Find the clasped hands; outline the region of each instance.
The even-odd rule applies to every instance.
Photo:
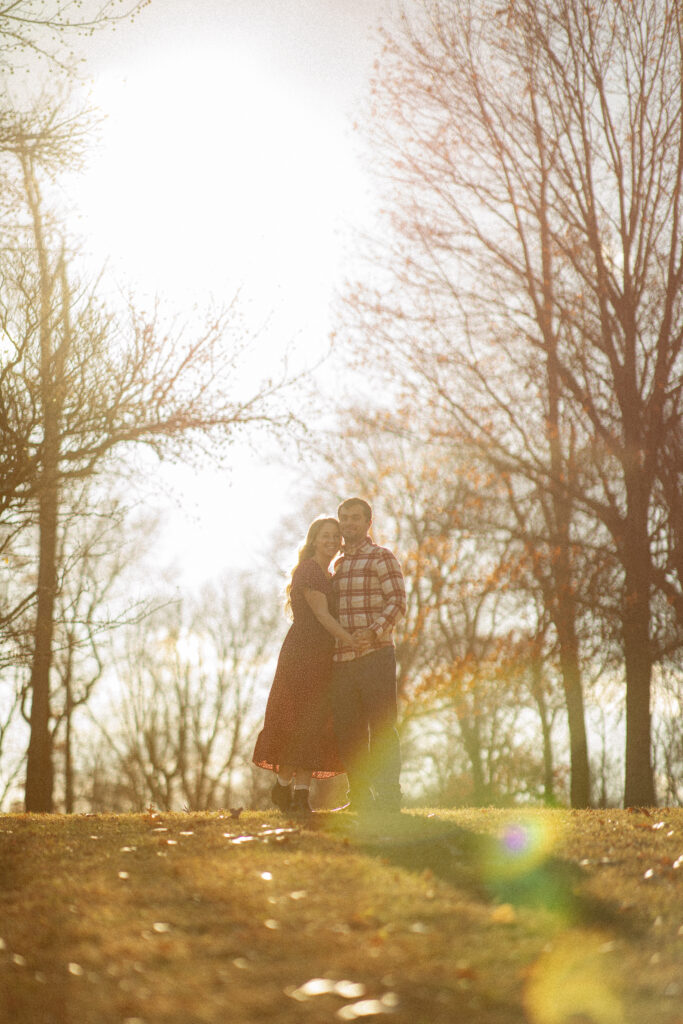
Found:
[[[359,653],[367,653],[371,648],[376,637],[376,634],[370,629],[366,628],[366,629],[359,630],[351,634],[354,648]]]

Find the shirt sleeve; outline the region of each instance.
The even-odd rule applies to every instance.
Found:
[[[406,613],[406,595],[403,575],[397,559],[388,549],[382,549],[376,557],[375,567],[377,576],[384,599],[384,603],[381,613],[375,617],[369,628],[379,636],[383,633],[394,628],[400,618]]]
[[[298,565],[292,577],[291,591],[309,589],[319,591],[326,595],[326,579],[322,571],[316,563],[311,560],[308,560]]]

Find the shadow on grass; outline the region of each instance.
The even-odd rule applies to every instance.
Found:
[[[404,813],[375,819],[358,819],[353,814],[315,815],[314,829],[342,836],[358,851],[409,871],[419,873],[427,871],[448,884],[466,890],[483,901],[542,910],[558,917],[564,925],[589,925],[625,929],[625,923],[617,908],[607,901],[588,896],[579,891],[585,876],[577,865],[552,853],[554,841],[544,822],[532,820],[506,824],[498,835],[476,833],[437,815],[421,816]]]

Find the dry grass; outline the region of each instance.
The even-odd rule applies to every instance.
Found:
[[[400,1024],[683,1024],[683,811],[535,811],[521,817],[508,811],[405,812],[397,822],[360,825],[351,814],[317,815],[306,829],[275,814],[184,814],[62,817],[17,815],[0,818],[0,1019],[3,1024],[226,1024],[230,1023],[308,1024],[383,1017]]]

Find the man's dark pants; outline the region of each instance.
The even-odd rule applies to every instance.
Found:
[[[400,806],[401,793],[399,780],[401,767],[399,737],[396,729],[397,713],[395,652],[393,647],[384,647],[366,655],[334,664],[331,688],[331,705],[335,732],[340,754],[347,768],[352,806],[364,806],[372,801],[372,786],[379,804],[394,808]]]

